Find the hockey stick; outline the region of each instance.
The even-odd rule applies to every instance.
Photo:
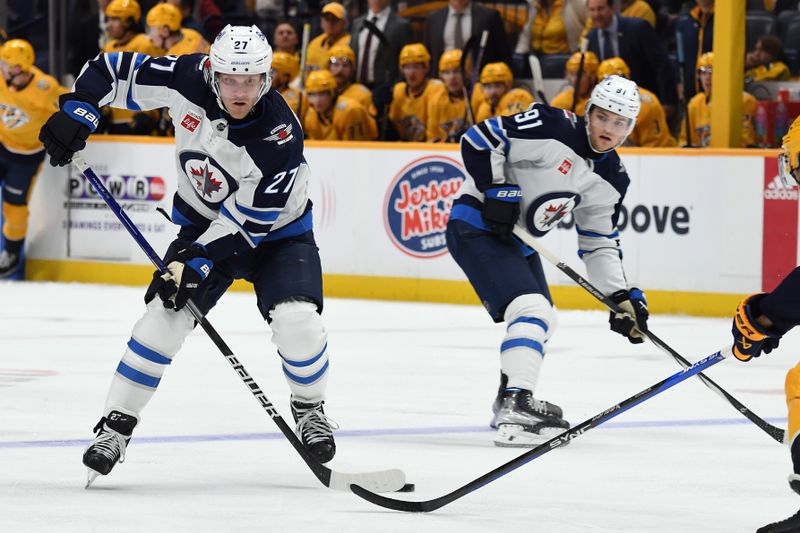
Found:
[[[479,78],[481,66],[489,35],[489,30],[484,30],[481,35],[477,54],[471,75],[471,86],[473,90]]]
[[[608,297],[601,292],[591,283],[548,250],[536,239],[519,226],[515,226],[514,235],[527,245],[532,248],[547,260],[615,313],[621,312],[618,306]],[[772,425],[757,415],[708,377],[701,373],[696,376],[708,387],[726,400],[741,413],[775,440],[780,443],[784,443],[785,431]],[[655,345],[670,355],[685,368],[692,364],[648,329],[645,334]]]
[[[363,483],[372,487],[377,492],[395,491],[404,489],[411,490],[405,484],[405,473],[398,469],[359,473],[343,473],[334,471],[323,465],[310,455],[306,449],[232,351],[194,303],[190,299],[187,304],[187,308],[222,353],[244,383],[278,427],[323,485],[332,489],[346,491],[352,483]],[[107,189],[82,156],[74,156],[72,162],[88,180],[157,269],[163,273],[168,272],[166,265]]]
[[[482,487],[543,455],[568,443],[581,435],[649,399],[678,384],[701,371],[721,361],[730,354],[730,347],[709,356],[665,379],[618,403],[589,419],[541,444],[510,461],[453,491],[443,496],[425,501],[408,501],[385,497],[354,484],[351,488],[354,493],[372,503],[382,507],[405,512],[429,512],[434,511]]]
[[[534,53],[529,53],[528,60],[532,75],[532,82],[533,88],[541,103],[547,105],[548,103],[544,90],[544,86],[540,60]]]
[[[687,81],[685,78],[684,66],[685,68],[685,60],[682,36],[682,32],[676,32],[676,54],[679,67],[679,75],[680,83],[683,88],[683,96],[680,103],[682,112],[684,113],[684,117],[686,132],[686,147],[692,147],[690,124],[690,119],[688,111],[688,100],[687,102],[688,88]]]

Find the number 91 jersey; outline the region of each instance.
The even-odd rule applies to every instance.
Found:
[[[303,155],[303,133],[300,125],[280,94],[270,89],[259,101],[245,119],[234,120],[222,111],[207,81],[209,61],[207,56],[199,54],[153,58],[143,54],[122,52],[102,54],[86,64],[75,84],[75,93],[98,104],[133,110],[144,110],[167,107],[175,125],[176,160],[178,184],[172,211],[174,221],[184,227],[192,226],[198,236],[196,241],[205,246],[214,260],[223,259],[240,250],[256,247],[262,241],[298,235],[311,229],[311,205],[306,194],[309,171]]]
[[[607,295],[627,287],[622,266],[617,220],[630,179],[616,151],[600,154],[593,151],[588,142],[584,119],[570,112],[540,104],[533,104],[527,111],[511,116],[491,118],[470,128],[461,140],[461,152],[468,175],[455,201],[451,218],[463,220],[479,228],[487,229],[480,216],[485,190],[492,185],[505,184],[519,185],[522,193],[520,223],[534,237],[542,237],[568,215],[573,214],[578,235],[578,253],[586,265],[590,280]]]

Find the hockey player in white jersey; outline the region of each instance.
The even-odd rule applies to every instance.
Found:
[[[60,110],[50,118],[39,134],[54,165],[67,165],[76,151],[83,149],[88,134],[95,129],[102,105],[143,111],[166,106],[176,123],[175,153],[178,181],[171,218],[181,229],[164,257],[170,274],[156,274],[145,296],[146,312],[136,324],[112,381],[101,419],[95,427],[96,437],[82,457],[92,476],[106,474],[124,458],[126,447],[145,407],[187,335],[197,325],[185,305],[190,297],[204,314],[210,310],[235,279],[243,278],[254,284],[259,311],[269,323],[291,393],[291,407],[303,445],[323,464],[335,456],[334,425],[322,410],[328,374],[327,335],[320,316],[323,307],[321,265],[312,230],[311,204],[307,194],[309,171],[303,153],[303,132],[296,118],[279,93],[270,90],[271,48],[257,27],[227,27],[217,36],[208,56],[199,54],[154,58],[135,53],[105,53],[86,64],[75,83],[74,91],[61,97]]]
[[[586,107],[585,119],[567,111],[535,103],[527,111],[513,116],[491,118],[470,128],[461,140],[461,151],[468,175],[453,206],[446,233],[448,249],[466,275],[494,321],[507,323],[507,331],[501,345],[501,384],[493,408],[492,426],[497,428],[495,443],[499,446],[534,446],[569,428],[561,408],[534,396],[546,344],[556,326],[556,317],[539,256],[511,234],[515,223],[535,237],[542,237],[571,212],[576,224],[580,254],[592,283],[609,296],[626,312],[609,316],[611,329],[627,337],[632,343],[642,343],[648,315],[643,291],[627,286],[616,220],[630,180],[615,150],[633,130],[640,106],[637,84],[617,76],[610,76],[596,86]]]

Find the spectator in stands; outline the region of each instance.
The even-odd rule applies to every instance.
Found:
[[[788,67],[781,59],[783,47],[781,41],[777,36],[766,35],[759,38],[755,45],[754,50],[746,55],[745,68],[745,83],[764,81],[787,81],[792,77]]]
[[[280,93],[289,106],[302,123],[308,108],[308,103],[307,99],[300,90],[291,85],[293,81],[297,78],[300,69],[299,60],[296,55],[281,51],[278,51],[273,54],[272,65],[272,88]]]
[[[298,34],[294,26],[291,22],[285,20],[279,22],[275,27],[273,38],[273,50],[283,52],[297,56],[299,66],[299,53],[297,49],[298,48],[299,40]]]
[[[478,41],[484,30],[488,31],[488,39],[483,58],[484,62],[501,62],[510,63],[511,55],[502,18],[496,9],[484,7],[470,0],[449,0],[449,6],[433,12],[425,19],[423,42],[432,55],[433,61],[437,62],[443,52],[457,48],[463,50],[472,37]]]
[[[587,51],[583,60],[583,68],[579,85],[577,101],[575,99],[575,91],[581,59],[581,53],[577,52],[572,55],[565,65],[565,77],[569,86],[554,97],[550,102],[551,106],[572,111],[580,116],[584,115],[586,104],[593,88],[598,80],[597,73],[599,61],[595,53]]]
[[[533,96],[526,90],[519,88],[513,88],[513,75],[509,67],[504,63],[490,63],[483,67],[480,76],[481,89],[486,99],[480,106],[475,116],[475,122],[477,123],[495,116],[509,116],[526,110],[530,104],[534,102]]]
[[[4,245],[0,253],[0,279],[12,276],[19,272],[28,223],[28,203],[31,191],[45,155],[43,147],[38,138],[38,132],[47,119],[58,109],[58,97],[69,90],[60,86],[57,81],[34,66],[34,50],[30,43],[19,38],[5,42],[0,49],[0,105],[2,109],[0,124],[0,183],[2,187],[2,211],[4,222],[2,229]]]
[[[670,133],[663,107],[655,94],[648,90],[640,87],[640,101],[641,105],[635,128],[626,141],[626,145],[646,147],[677,147],[677,141]],[[630,70],[623,59],[615,57],[604,61],[597,67],[597,75],[599,82],[611,75],[617,75],[630,79]]]
[[[431,100],[428,113],[427,138],[428,142],[446,142],[450,143],[459,142],[461,136],[474,122],[470,117],[470,113],[467,108],[467,93],[461,66],[462,50],[455,49],[443,53],[440,58],[438,67],[439,75],[446,89]]]
[[[158,57],[162,53],[141,30],[141,8],[136,0],[113,0],[105,7],[105,14],[107,21],[107,33],[109,38],[102,52],[136,52]],[[160,113],[156,110],[144,112],[139,112],[113,108],[105,108],[110,110],[108,117],[107,132],[114,134],[150,135],[157,129]]]
[[[698,63],[698,75],[704,92],[696,94],[688,103],[689,125],[691,132],[691,144],[695,147],[706,147],[710,145],[711,133],[712,75],[713,60],[714,56],[713,52],[708,52],[702,55]],[[743,92],[743,108],[741,146],[745,147],[754,145],[755,139],[753,120],[756,104],[755,98],[747,92]],[[682,121],[681,141],[682,146],[686,144],[686,123]]]
[[[655,30],[657,21],[656,15],[652,7],[645,0],[621,0],[618,7],[620,15],[624,17],[637,18],[647,21]],[[583,36],[586,36],[594,27],[591,17],[589,17],[585,26]]]
[[[689,13],[679,17],[675,23],[675,32],[682,40],[685,57],[684,76],[688,93],[684,94],[684,98],[688,101],[701,89],[699,81],[695,77],[697,62],[704,53],[712,51],[713,47],[714,5],[714,0],[697,0],[697,4]]]
[[[165,0],[165,3],[168,3],[178,7],[182,16],[181,27],[194,30],[201,34],[205,39],[209,40],[210,37],[205,28],[196,20],[194,15],[196,0]],[[221,15],[217,9],[214,14],[219,13],[219,17]],[[216,9],[216,5],[212,7]]]
[[[337,94],[358,102],[374,117],[376,114],[376,110],[372,100],[372,94],[370,90],[362,84],[353,82],[356,61],[354,51],[348,46],[342,45],[331,47],[329,59],[328,69],[337,81]]]
[[[352,26],[352,35],[351,46],[358,59],[357,65],[356,80],[369,88],[394,83],[398,78],[398,60],[401,49],[412,41],[411,27],[408,21],[392,12],[389,0],[368,0],[368,12],[364,15],[355,19]],[[382,33],[377,35],[369,31],[366,24],[369,20]]]
[[[527,54],[532,50],[538,54],[563,54],[579,48],[581,33],[588,19],[585,0],[536,0],[529,3],[529,8],[527,22],[520,33],[515,50],[516,54]]]
[[[306,71],[325,69],[328,63],[330,48],[339,45],[349,45],[351,37],[346,31],[347,27],[347,19],[344,6],[337,2],[332,2],[323,6],[321,20],[322,34],[311,40],[308,46],[306,62]]]
[[[306,91],[311,106],[304,120],[304,130],[309,139],[336,140],[373,140],[377,138],[378,133],[376,124],[374,119],[362,105],[357,102],[336,94],[337,85],[334,76],[327,70],[318,70],[310,73],[306,82]]]
[[[673,65],[652,27],[642,19],[617,16],[612,7],[613,0],[588,0],[589,13],[595,28],[588,33],[589,49],[595,53],[601,61],[613,57],[622,57],[631,69],[631,78],[640,86],[655,92],[664,104],[666,113],[670,116],[677,101],[677,93]]]
[[[148,13],[146,19],[150,38],[154,45],[168,55],[173,55],[177,56],[196,53],[209,53],[209,43],[195,30],[181,27],[182,16],[178,8],[170,4],[162,3],[154,6]]]
[[[439,94],[446,91],[441,81],[437,79],[429,79],[431,57],[425,46],[419,43],[414,43],[405,46],[401,51],[399,58],[400,69],[405,80],[394,85],[389,118],[403,141],[426,141],[427,134],[428,113],[430,102],[439,98]]]

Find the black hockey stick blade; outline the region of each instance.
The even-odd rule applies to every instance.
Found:
[[[721,361],[732,353],[729,347],[705,358],[654,385],[649,387],[587,420],[526,452],[512,460],[447,494],[430,500],[420,501],[406,501],[380,495],[355,484],[351,486],[351,490],[360,497],[376,505],[389,509],[406,512],[429,512],[434,511],[484,486],[545,454],[566,444],[592,429],[672,387],[705,369]]]

